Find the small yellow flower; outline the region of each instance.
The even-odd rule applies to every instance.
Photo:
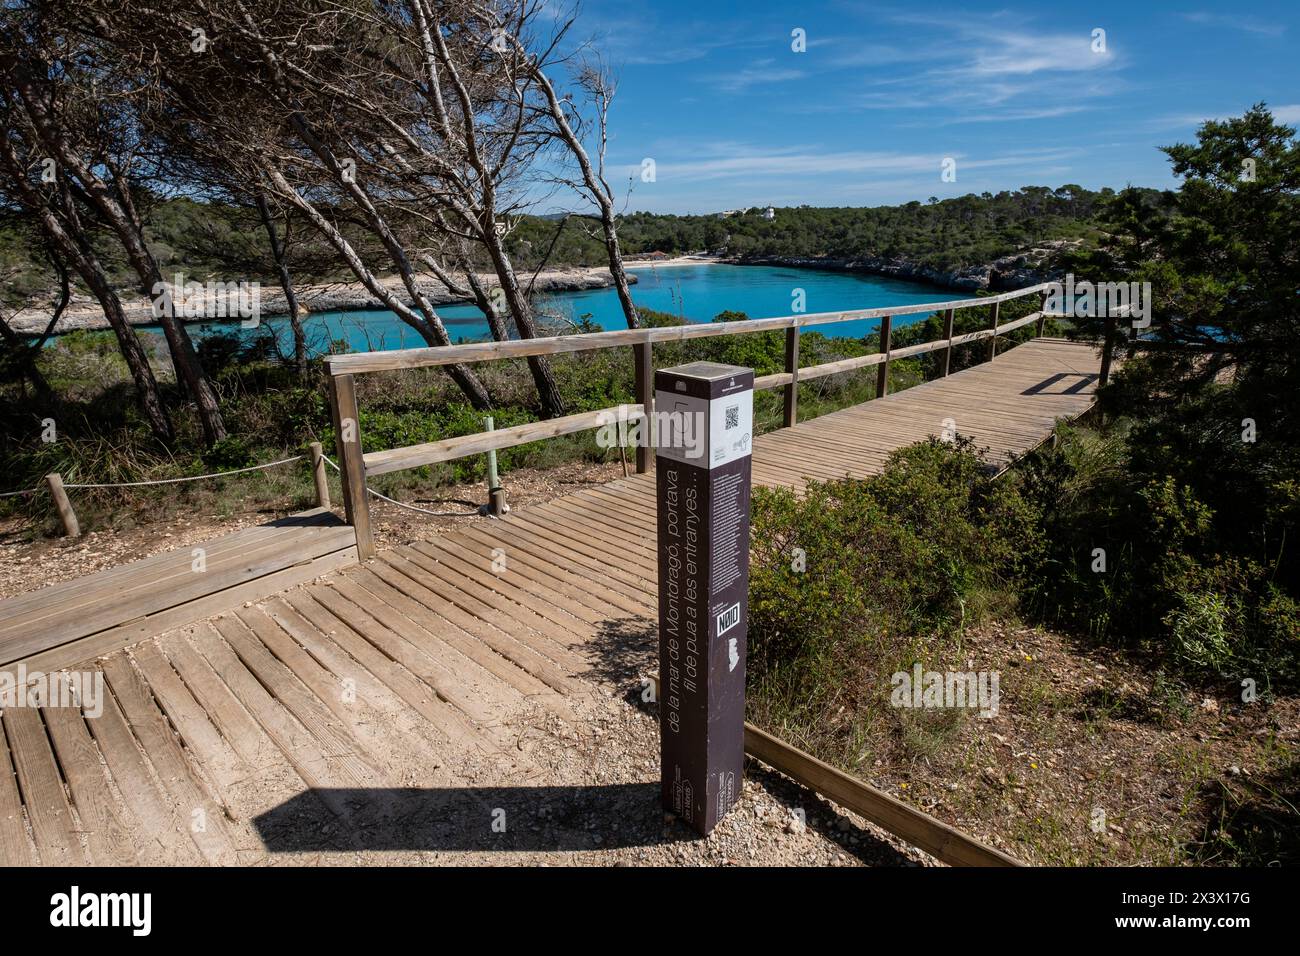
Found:
[[[1036,762],[1031,762],[1031,768],[1034,769],[1038,769],[1038,766]]]
[[[905,783],[900,783],[900,788],[902,789],[906,789],[908,788],[908,784],[904,782]]]

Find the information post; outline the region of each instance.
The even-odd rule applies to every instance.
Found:
[[[663,805],[700,833],[706,836],[740,795],[744,750],[745,675],[751,484],[753,370],[701,361],[656,372],[653,433],[657,457],[660,709]]]

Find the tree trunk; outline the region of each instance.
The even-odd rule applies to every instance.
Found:
[[[378,280],[364,263],[346,238],[310,203],[297,192],[276,167],[267,165],[264,170],[269,180],[281,196],[297,207],[342,256],[357,279],[386,307],[394,312],[409,325],[417,330],[430,346],[445,346],[451,342],[440,321],[435,325],[426,322]],[[492,401],[481,381],[469,367],[463,364],[444,366],[449,374],[474,407],[480,410],[492,409]]]
[[[134,382],[138,404],[156,439],[165,443],[174,440],[174,430],[161,400],[157,382],[142,346],[104,272],[84,231],[78,228],[75,235],[70,234],[42,196],[28,182],[9,139],[0,140],[0,154],[10,178],[21,192],[27,209],[36,214],[53,253],[59,255],[75,270],[98,300],[118,341],[119,347]],[[61,194],[65,204],[71,198],[65,189]],[[69,214],[73,223],[77,223],[75,209]]]
[[[145,245],[142,232],[114,196],[110,188],[72,148],[66,132],[55,123],[40,92],[24,70],[18,77],[18,90],[37,136],[79,182],[87,197],[121,243],[146,295],[153,296],[163,280],[156,261]],[[215,392],[200,364],[189,336],[182,323],[175,315],[169,296],[159,318],[177,374],[197,408],[206,442],[209,446],[226,437],[227,433],[220,412]],[[123,183],[120,188],[127,189],[130,185]]]
[[[612,209],[602,202],[602,223],[607,251],[610,271],[614,281],[617,294],[629,329],[640,328],[639,314],[633,302],[625,268],[623,262]]]
[[[299,316],[299,307],[282,246],[281,246],[264,192],[259,188],[255,194],[257,207],[266,232],[281,286],[285,296],[294,343],[294,365],[299,376],[305,376],[307,372],[307,360],[305,336]]]
[[[491,237],[486,243],[508,307],[514,319],[521,338],[537,338],[530,304],[520,288],[510,260],[503,245],[493,231],[489,222],[484,234]],[[530,356],[528,362],[538,393],[544,418],[559,417],[565,413],[564,403],[549,363],[544,356]]]

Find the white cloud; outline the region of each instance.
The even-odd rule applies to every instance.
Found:
[[[1270,21],[1264,21],[1254,17],[1231,14],[1217,14],[1201,11],[1183,14],[1184,18],[1191,22],[1206,26],[1227,28],[1262,36],[1282,36],[1286,31],[1286,25]]]
[[[1079,154],[1078,148],[1068,147],[1010,152],[996,156],[968,156],[956,151],[949,153],[866,151],[825,151],[811,148],[775,150],[736,145],[732,148],[694,159],[657,158],[657,182],[666,186],[721,180],[756,180],[766,178],[824,176],[839,175],[867,179],[891,176],[901,173],[920,173],[938,178],[942,161],[950,156],[956,159],[959,169],[1018,168],[1037,170]],[[639,165],[628,167],[629,174],[636,176],[641,169]]]
[[[803,78],[806,74],[801,70],[790,68],[776,68],[771,59],[762,59],[743,69],[713,76],[709,81],[717,87],[728,92],[741,92],[754,86],[781,83]]]

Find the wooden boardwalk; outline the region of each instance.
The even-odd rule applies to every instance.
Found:
[[[8,707],[0,722],[0,864],[256,863],[278,859],[307,862],[370,851],[492,847],[489,836],[468,837],[446,802],[410,802],[410,794],[490,792],[483,814],[533,787],[558,783],[557,752],[600,745],[579,730],[596,707],[633,688],[653,654],[656,611],[654,475],[644,473],[380,554],[281,593],[239,597],[133,646],[45,663],[103,678],[107,693],[81,707]],[[1087,346],[1040,339],[1012,349],[988,364],[758,438],[754,451],[755,483],[801,487],[807,480],[871,475],[894,449],[951,428],[985,446],[995,467],[1044,440],[1057,419],[1076,416],[1090,407],[1099,357]],[[0,603],[0,633],[30,637],[46,621],[80,620],[79,631],[124,627],[120,603],[138,601],[74,582]],[[624,768],[636,779],[654,780],[655,769]]]

